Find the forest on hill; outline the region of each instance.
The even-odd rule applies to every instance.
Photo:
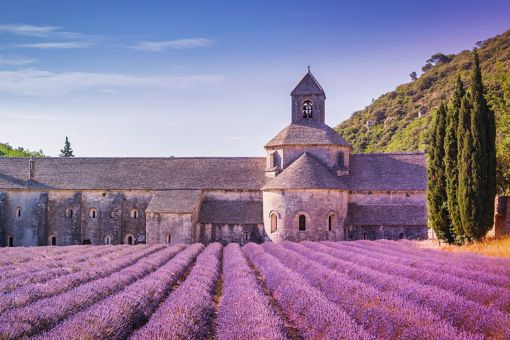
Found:
[[[361,153],[370,152],[424,151],[428,142],[428,134],[432,113],[439,105],[442,100],[447,100],[453,92],[457,75],[460,74],[465,84],[469,87],[471,62],[471,50],[465,50],[457,54],[435,53],[426,63],[422,69],[422,73],[419,77],[414,71],[410,74],[411,82],[399,85],[394,91],[383,94],[362,110],[354,112],[351,117],[338,125],[335,129],[353,146],[353,151]],[[475,46],[478,50],[487,99],[496,116],[497,126],[498,188],[500,192],[510,193],[510,30],[502,34],[484,41],[476,42]]]
[[[13,148],[12,146],[7,143],[0,143],[0,157],[44,157],[43,151],[42,150],[36,151],[30,151],[22,147]]]

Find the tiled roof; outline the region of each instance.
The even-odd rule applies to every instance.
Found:
[[[341,186],[337,176],[332,173],[324,164],[312,155],[305,152],[296,160],[283,170],[283,172],[273,179],[267,182],[263,189],[264,190],[281,189],[322,189],[337,188]]]
[[[307,95],[311,94],[326,95],[322,87],[318,82],[310,71],[308,71],[303,78],[299,82],[291,93],[291,95]]]
[[[427,210],[425,205],[406,205],[402,204],[388,205],[362,205],[354,203],[348,203],[347,216],[345,221],[345,225],[370,225],[374,226],[391,225],[401,226],[408,225],[427,225]]]
[[[426,183],[427,179],[425,153],[373,153],[371,154],[351,154],[349,168],[350,174],[346,179],[350,190],[391,190],[422,191],[426,190]]]
[[[201,190],[171,190],[167,191],[157,191],[146,209],[146,212],[171,213],[192,213],[200,199],[201,194]]]
[[[126,189],[168,190],[175,189],[232,189],[259,190],[265,182],[265,158],[244,158],[240,157],[222,158],[112,158],[35,158],[35,179],[29,182],[29,160],[25,158],[0,158],[0,189],[19,189],[23,188],[40,189],[69,189],[74,190],[97,189],[103,190]]]
[[[203,201],[201,205],[198,220],[199,223],[213,223],[236,224],[263,224],[263,210],[262,201],[226,201],[212,200],[210,201]]]
[[[291,124],[278,133],[275,137],[266,144],[266,147],[285,145],[335,145],[350,146],[334,129],[323,123],[319,122],[303,122],[301,123],[297,123]]]

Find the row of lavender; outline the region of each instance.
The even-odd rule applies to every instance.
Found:
[[[407,243],[381,242],[311,242],[255,245],[251,243],[242,249],[237,245],[229,245],[225,248],[218,244],[213,244],[204,249],[202,245],[163,247],[144,247],[131,253],[129,248],[121,249],[123,262],[114,259],[104,271],[86,267],[110,253],[69,254],[76,266],[76,272],[60,274],[43,282],[29,285],[28,291],[17,288],[7,294],[12,298],[0,302],[1,312],[0,339],[37,335],[43,338],[78,338],[85,333],[92,338],[194,338],[215,337],[220,339],[247,338],[283,339],[295,336],[309,338],[415,338],[420,337],[454,339],[493,338],[510,338],[509,295],[509,270],[504,261],[492,261],[476,256],[451,256],[443,253],[417,250]]]

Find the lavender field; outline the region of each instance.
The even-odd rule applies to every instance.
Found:
[[[24,248],[0,248],[0,340],[30,337],[42,339],[282,339],[387,339],[391,338],[466,339],[510,339],[510,260],[465,253],[450,253],[427,249],[419,249],[410,241],[309,242],[237,246],[233,244],[223,247],[218,242],[205,247],[200,244],[189,245],[84,246]]]

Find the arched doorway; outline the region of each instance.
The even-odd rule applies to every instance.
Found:
[[[49,244],[52,246],[56,246],[57,242],[56,244],[56,237],[57,236],[54,235],[50,236],[49,240]]]
[[[130,245],[134,245],[135,243],[135,237],[131,234],[126,234],[126,235],[124,239],[124,243]]]

